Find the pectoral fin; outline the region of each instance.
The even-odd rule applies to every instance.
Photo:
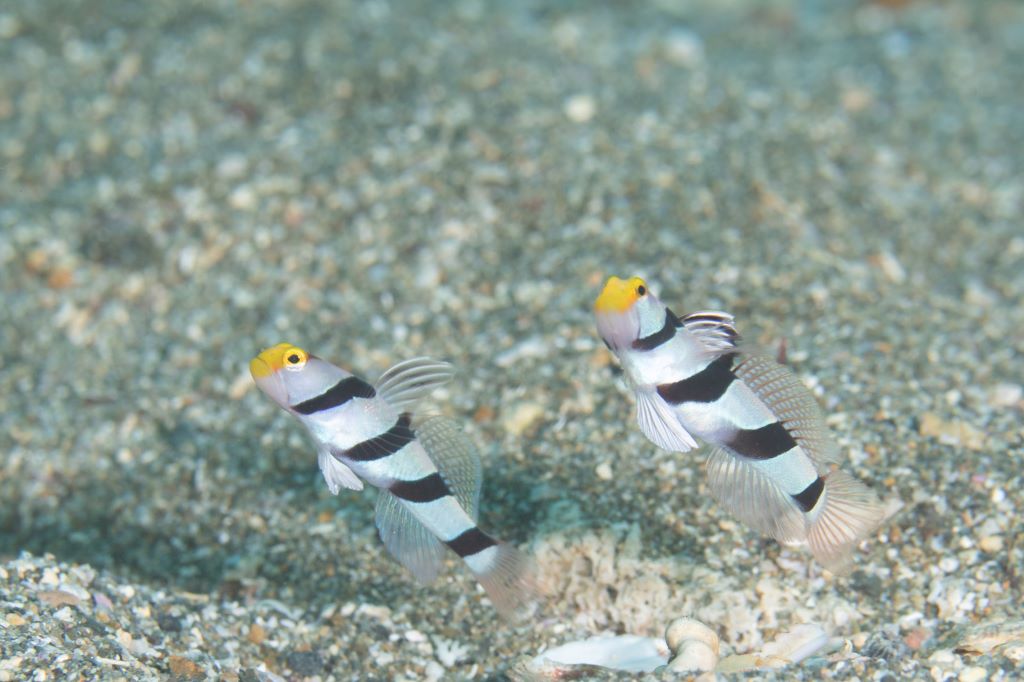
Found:
[[[637,419],[641,429],[646,437],[657,446],[665,450],[676,452],[685,452],[697,447],[697,443],[681,424],[670,406],[655,392],[643,389],[637,389],[635,393],[637,405]]]
[[[318,450],[318,463],[328,487],[332,494],[337,494],[342,487],[358,491],[363,489],[364,484],[350,468],[332,455],[328,449],[321,446]]]

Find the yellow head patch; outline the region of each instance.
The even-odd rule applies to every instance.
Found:
[[[250,361],[250,371],[254,379],[261,379],[283,369],[295,370],[300,369],[304,366],[308,358],[307,352],[289,343],[282,343],[264,350]]]
[[[596,312],[623,312],[627,310],[647,293],[647,287],[643,279],[635,276],[626,280],[613,276],[608,279],[604,288],[596,300],[594,306]]]

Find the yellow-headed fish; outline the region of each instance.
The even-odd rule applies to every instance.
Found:
[[[343,487],[361,491],[364,481],[379,489],[375,521],[386,548],[419,580],[428,585],[439,575],[446,545],[464,560],[500,612],[508,613],[527,600],[532,590],[527,560],[516,548],[497,541],[476,526],[482,469],[476,450],[456,425],[446,418],[432,417],[414,425],[411,410],[416,401],[453,377],[452,365],[427,358],[416,358],[394,365],[373,385],[293,345],[286,342],[260,352],[249,365],[258,388],[307,427],[316,444],[320,468],[332,494]]]
[[[838,469],[841,454],[830,437],[819,408],[811,393],[789,370],[771,359],[741,350],[731,314],[719,312],[698,312],[679,318],[652,293],[642,279],[610,277],[594,305],[598,333],[619,360],[636,397],[638,423],[649,440],[666,450],[682,453],[698,446],[695,437],[715,446],[707,462],[709,487],[719,502],[744,522],[784,544],[806,544],[824,566],[837,570],[845,567],[855,544],[875,530],[882,520],[882,509],[875,494],[854,477]]]

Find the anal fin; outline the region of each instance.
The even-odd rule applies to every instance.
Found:
[[[803,514],[796,506],[793,499],[761,472],[748,462],[717,447],[711,453],[707,462],[708,485],[713,495],[722,506],[748,526],[785,544],[795,544],[805,540],[807,523]]]
[[[435,581],[442,567],[445,549],[441,542],[392,494],[382,489],[379,494],[376,505],[375,520],[380,537],[388,551],[424,585],[428,585]]]

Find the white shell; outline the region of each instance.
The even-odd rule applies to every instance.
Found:
[[[812,623],[804,623],[780,635],[772,641],[765,644],[761,652],[766,658],[780,659],[788,663],[798,663],[816,652],[828,643],[828,636],[820,625],[816,625]]]
[[[815,624],[800,624],[781,634],[771,642],[765,644],[760,651],[746,654],[728,656],[720,660],[717,671],[721,673],[729,673],[785,667],[820,652],[827,647],[831,651],[841,648],[842,640],[830,640],[822,627]]]
[[[620,636],[600,636],[569,643],[550,649],[534,658],[528,667],[536,671],[550,671],[553,663],[555,668],[569,668],[579,665],[598,666],[620,671],[637,672],[652,672],[657,668],[664,665],[668,658],[668,652],[663,641],[659,639],[630,635]]]

